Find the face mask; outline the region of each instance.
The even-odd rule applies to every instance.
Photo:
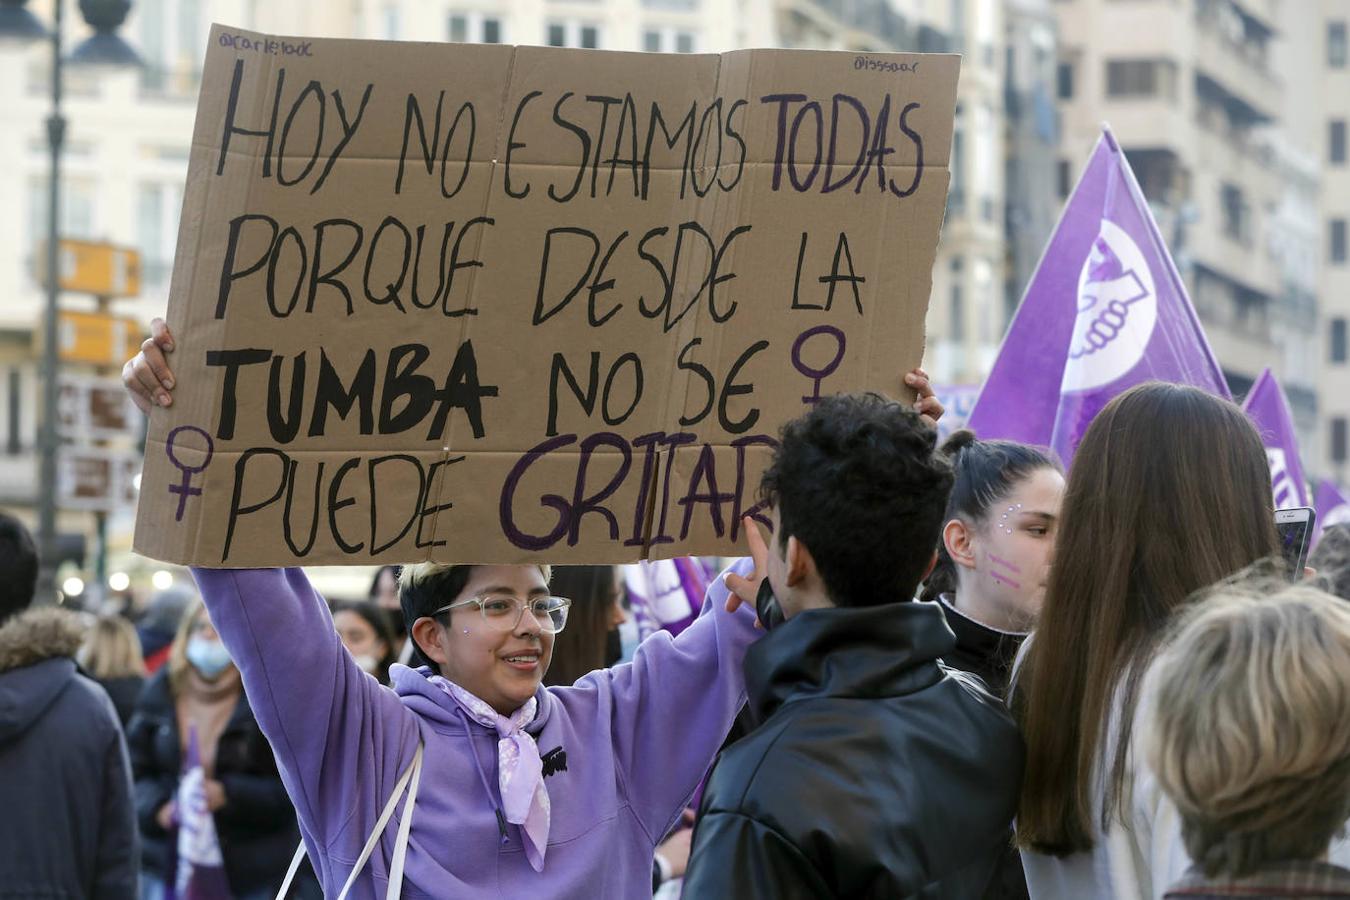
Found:
[[[189,640],[185,655],[190,663],[205,679],[212,680],[221,674],[232,662],[229,653],[221,641],[210,641],[196,636]]]
[[[357,665],[364,671],[373,675],[377,674],[379,667],[379,659],[373,655],[369,654],[364,654],[353,657]]]
[[[762,582],[756,598],[756,610],[761,624],[766,632],[783,623],[785,618],[780,605],[774,594],[770,583],[766,577]]]

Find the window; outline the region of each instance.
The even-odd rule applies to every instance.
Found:
[[[1330,362],[1340,364],[1347,363],[1347,320],[1343,318],[1336,318],[1331,321],[1330,352]]]
[[[699,0],[642,0],[642,5],[647,8],[654,9],[688,11],[696,10],[699,4]]]
[[[1070,62],[1059,62],[1057,68],[1057,93],[1059,99],[1071,99],[1074,94],[1074,64]]]
[[[463,13],[452,13],[448,19],[448,39],[452,42],[471,42],[493,44],[502,43],[501,24],[499,18],[486,16],[480,13],[467,12]]]
[[[1175,73],[1172,64],[1159,60],[1112,60],[1107,62],[1107,95],[1115,97],[1128,97],[1175,96]]]
[[[1221,201],[1223,220],[1223,232],[1226,237],[1245,245],[1249,243],[1249,225],[1250,209],[1242,190],[1234,184],[1224,184],[1221,189]]]
[[[643,49],[648,52],[666,52],[691,53],[696,52],[696,37],[692,32],[668,27],[653,27],[645,30],[643,34]]]
[[[1336,464],[1344,464],[1347,460],[1347,420],[1343,417],[1335,417],[1330,420],[1330,453],[1331,461]]]
[[[550,22],[547,29],[548,45],[558,47],[577,47],[593,49],[600,47],[600,28],[592,24],[587,24],[573,20]]]
[[[382,24],[383,38],[387,40],[395,40],[399,39],[401,28],[400,12],[397,6],[388,3],[382,11]]]
[[[23,450],[22,432],[22,409],[21,405],[22,395],[22,385],[20,372],[18,368],[10,368],[8,372],[8,398],[7,419],[8,423],[6,445],[6,454],[11,455],[19,455]]]
[[[139,186],[137,201],[137,243],[142,259],[143,278],[148,289],[166,286],[170,275],[175,252],[179,218],[182,202],[182,190],[181,185],[157,182],[147,182]]]
[[[1067,199],[1071,191],[1071,181],[1072,175],[1070,162],[1066,160],[1060,160],[1057,164],[1057,182],[1059,195],[1060,199]]]
[[[179,96],[195,95],[206,45],[210,19],[204,15],[201,0],[145,0],[136,4],[136,19],[138,27],[137,49],[144,63],[139,74],[142,91]]]
[[[1344,265],[1347,260],[1347,223],[1345,219],[1332,219],[1329,223],[1329,256],[1332,263]]]
[[[1327,65],[1331,68],[1345,68],[1347,64],[1347,26],[1345,20],[1327,22],[1326,43]]]
[[[1331,120],[1328,124],[1328,159],[1330,164],[1343,166],[1346,162],[1346,120],[1339,120]]]

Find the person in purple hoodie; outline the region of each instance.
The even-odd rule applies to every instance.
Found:
[[[658,632],[641,645],[632,663],[590,673],[569,687],[542,687],[555,636],[566,624],[567,600],[549,595],[547,566],[405,566],[399,596],[419,667],[393,666],[391,692],[361,670],[341,646],[326,604],[300,569],[234,570],[193,569],[212,619],[239,670],[258,721],[274,749],[285,786],[297,809],[304,843],[327,896],[335,896],[358,869],[351,896],[429,897],[541,897],[583,900],[651,896],[653,848],[675,826],[746,698],[742,659],[757,635],[755,616],[718,578],[710,588],[699,618],[676,638]],[[124,383],[141,410],[172,404],[173,377],[165,359],[174,341],[164,321],[155,319],[151,338],[123,370]],[[399,884],[395,848],[405,809],[401,804],[383,829],[378,820],[421,748],[422,769]],[[921,372],[906,377],[920,392],[919,408],[936,419],[942,410]],[[732,568],[753,581],[761,576],[745,558]],[[363,869],[357,863],[373,833],[379,842]]]

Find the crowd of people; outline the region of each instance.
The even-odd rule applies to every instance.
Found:
[[[918,371],[919,410],[871,394],[825,397],[784,428],[761,487],[771,527],[746,526],[747,552],[710,586],[700,616],[678,634],[653,633],[626,660],[617,630],[628,614],[617,568],[416,564],[379,570],[368,600],[327,603],[299,569],[193,571],[200,593],[156,598],[136,630],[116,617],[85,621],[51,608],[29,609],[37,558],[22,525],[0,518],[0,793],[25,815],[0,817],[0,893],[21,896],[173,897],[184,759],[198,759],[231,895],[360,896],[634,898],[680,877],[686,898],[1026,898],[1350,897],[1350,848],[1340,836],[1350,816],[1350,532],[1329,529],[1312,561],[1319,573],[1289,573],[1279,560],[1269,469],[1259,435],[1237,406],[1192,388],[1151,382],[1116,397],[1092,422],[1068,472],[1045,450],[959,432],[939,448],[932,420],[942,412]],[[172,390],[168,330],[161,324],[123,377],[142,409]],[[298,842],[305,860],[293,882],[285,876]]]

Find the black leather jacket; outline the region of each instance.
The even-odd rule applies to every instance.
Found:
[[[989,889],[1017,803],[1025,750],[1015,724],[1002,706],[974,680],[945,669],[937,660],[952,649],[956,641],[935,604],[898,603],[873,607],[804,611],[750,647],[745,663],[751,712],[759,723],[756,730],[722,754],[705,790],[684,896],[690,898],[978,898]]]

